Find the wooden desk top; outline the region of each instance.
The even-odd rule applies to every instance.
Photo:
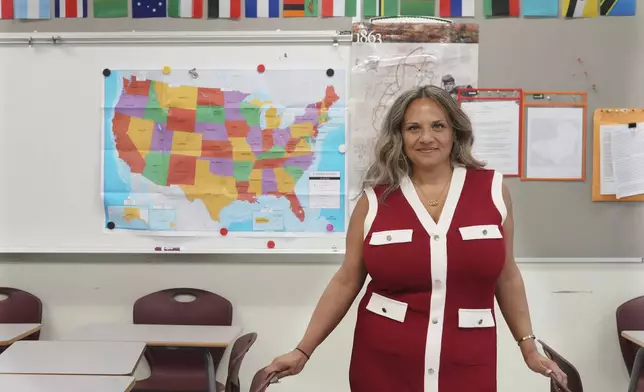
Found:
[[[63,392],[80,391],[103,392],[130,392],[134,386],[135,382],[134,377],[109,376],[92,376],[70,375],[16,375],[0,374],[0,390],[4,391],[19,392]]]
[[[18,323],[0,323],[0,345],[6,346],[11,344],[40,330],[43,324],[38,324],[32,323],[28,324]]]
[[[65,339],[80,341],[114,341],[143,342],[150,346],[179,347],[226,347],[234,342],[241,333],[243,328],[235,326],[203,326],[169,325],[129,324],[108,324],[89,324],[64,336]]]
[[[142,356],[145,349],[145,344],[134,342],[87,342],[65,341],[22,341],[14,342],[0,356],[0,374],[43,374],[94,375],[132,375]]]

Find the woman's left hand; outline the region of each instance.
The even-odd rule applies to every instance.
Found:
[[[567,376],[558,366],[555,362],[542,355],[539,352],[535,351],[529,354],[525,357],[525,361],[528,367],[533,371],[548,377],[552,376],[563,385],[567,387]]]

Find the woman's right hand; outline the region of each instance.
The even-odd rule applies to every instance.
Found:
[[[264,371],[269,374],[274,373],[278,380],[284,377],[297,375],[302,371],[308,359],[303,353],[298,350],[294,350],[290,352],[275,358],[269,366]]]

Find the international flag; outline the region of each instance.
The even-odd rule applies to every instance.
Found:
[[[317,0],[283,0],[283,17],[316,17],[318,12],[318,4]]]
[[[597,17],[599,12],[598,9],[599,7],[598,0],[562,0],[562,9],[563,15],[567,18],[588,18]]]
[[[94,18],[119,18],[128,17],[128,0],[94,0],[93,5],[93,10]]]
[[[0,19],[13,19],[14,15],[14,11],[13,0],[0,0]]]
[[[636,0],[600,0],[600,14],[603,16],[635,16],[636,12]]]
[[[245,14],[246,18],[279,18],[280,14],[279,0],[245,0]]]
[[[523,0],[522,6],[522,10],[523,16],[530,17],[559,17],[559,0]]]
[[[88,8],[87,0],[55,0],[55,18],[87,18]]]
[[[166,0],[132,0],[132,18],[165,18],[167,15],[167,7]]]
[[[199,19],[203,17],[203,0],[168,0],[168,15],[173,18],[194,18]]]
[[[14,19],[51,19],[51,4],[50,0],[15,0],[13,5],[14,7]]]
[[[208,0],[208,18],[213,19],[221,18],[232,19],[237,19],[241,18],[241,0]]]
[[[519,15],[519,0],[484,0],[484,13],[486,17],[497,17],[501,16],[518,17]]]
[[[401,0],[401,8],[400,15],[405,16],[435,16],[435,0]]]
[[[387,17],[398,16],[398,0],[364,0],[364,16],[371,17]]]
[[[356,12],[357,6],[357,0],[322,0],[322,17],[352,17],[357,16]],[[285,2],[288,0],[284,0]]]
[[[439,11],[441,17],[475,17],[475,0],[440,0]]]

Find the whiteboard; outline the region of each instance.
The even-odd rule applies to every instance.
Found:
[[[180,252],[187,253],[343,253],[345,233],[319,233],[312,237],[237,236],[233,233],[181,236],[168,233],[162,236],[133,232],[113,232],[105,228],[105,212],[101,194],[101,164],[104,69],[145,70],[159,70],[166,66],[176,69],[241,69],[256,70],[260,63],[268,69],[285,70],[319,70],[323,74],[328,68],[349,71],[350,45],[348,40],[336,42],[331,38],[336,32],[292,32],[284,33],[284,42],[280,42],[280,34],[275,32],[252,32],[255,37],[273,37],[254,44],[252,37],[220,43],[192,42],[186,40],[178,45],[168,45],[115,42],[109,45],[81,43],[86,34],[60,34],[60,42],[56,44],[18,45],[0,45],[0,89],[4,92],[0,96],[0,179],[4,189],[0,194],[0,252],[129,253]],[[299,34],[309,37],[308,41],[293,39]],[[31,35],[42,41],[52,37]],[[343,72],[347,85],[349,72]],[[13,35],[12,39],[30,37]]]

